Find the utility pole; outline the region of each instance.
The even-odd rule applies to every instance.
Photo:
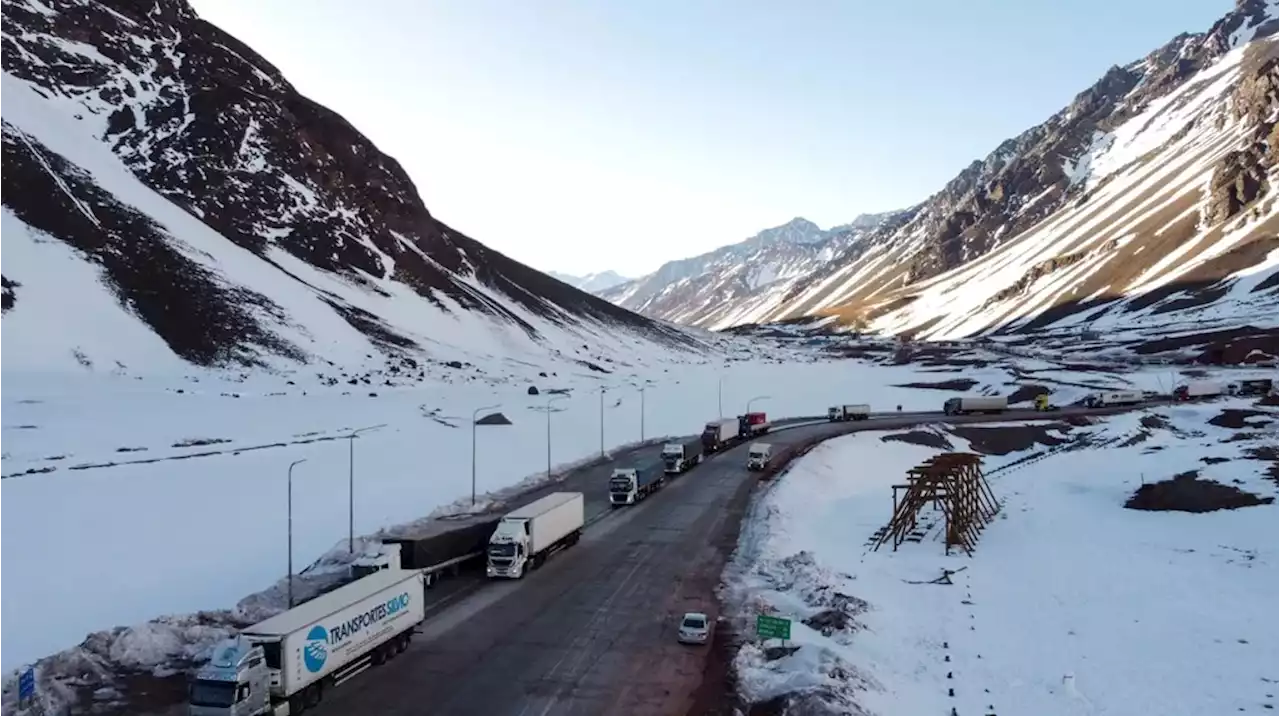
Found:
[[[717,399],[718,401],[718,415],[720,419],[723,419],[723,390],[722,392],[724,377],[723,373],[718,379]]]
[[[287,600],[289,609],[294,606],[294,599],[293,584],[294,578],[292,541],[292,476],[294,467],[307,461],[305,459],[299,459],[290,464],[287,471],[287,550],[288,554],[287,561]]]
[[[476,465],[477,461],[476,444],[476,430],[479,413],[485,411],[495,410],[501,407],[499,404],[494,406],[482,407],[473,411],[471,423],[471,504],[475,506],[477,498],[477,472]]]
[[[385,427],[386,423],[377,425],[365,427],[354,430],[348,437],[349,447],[349,553],[354,554],[354,440],[360,433],[378,429]]]
[[[552,460],[551,423],[552,403],[557,400],[564,399],[568,397],[562,394],[550,397],[546,402],[542,409],[546,414],[547,475],[548,481],[551,477],[552,473]]]
[[[607,388],[604,386],[600,386],[599,407],[600,437],[600,453],[602,458],[605,457],[605,439],[604,416],[604,399]]]

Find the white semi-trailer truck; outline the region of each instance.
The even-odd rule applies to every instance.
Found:
[[[320,702],[326,689],[358,673],[371,664],[379,664],[408,647],[415,627],[425,619],[424,581],[420,571],[391,568],[377,571],[248,628],[236,638],[215,647],[210,662],[198,671],[189,687],[188,712],[190,716],[247,716],[296,714]]]
[[[836,422],[858,420],[865,420],[870,416],[871,409],[869,404],[854,404],[850,405],[833,406],[828,409],[828,420],[832,422]]]
[[[691,469],[703,461],[703,446],[700,438],[694,438],[681,442],[667,443],[662,447],[661,458],[663,462],[663,472],[668,475],[679,475]]]
[[[1227,394],[1227,386],[1221,382],[1205,380],[1192,380],[1175,388],[1173,394],[1175,399],[1184,401],[1202,398],[1207,398]]]
[[[944,413],[948,415],[958,415],[974,413],[1000,413],[1005,411],[1009,405],[1006,396],[978,396],[976,397],[955,397],[947,399],[944,404]]]
[[[616,468],[609,479],[610,504],[614,507],[618,507],[635,504],[662,487],[665,481],[665,472],[657,470],[642,471],[635,468]]]
[[[500,520],[488,544],[486,576],[521,579],[526,571],[535,569],[555,551],[575,544],[579,539],[585,524],[584,497],[581,492],[556,492],[545,496],[506,515]]]
[[[1085,401],[1086,407],[1102,407],[1114,405],[1127,405],[1140,403],[1146,400],[1145,394],[1141,391],[1104,391],[1099,393],[1088,396]]]
[[[708,454],[717,452],[735,443],[738,438],[739,425],[737,418],[727,418],[707,422],[701,435],[701,440],[704,452]]]

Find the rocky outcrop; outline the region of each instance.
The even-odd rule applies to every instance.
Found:
[[[1250,128],[1250,142],[1242,149],[1230,153],[1218,163],[1209,191],[1210,196],[1204,219],[1213,224],[1223,223],[1236,216],[1270,190],[1269,171],[1276,166],[1278,157],[1277,148],[1277,46],[1273,43],[1258,43],[1247,48],[1242,68],[1242,80],[1230,97],[1234,118]]]

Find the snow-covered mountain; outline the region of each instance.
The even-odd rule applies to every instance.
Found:
[[[348,366],[382,360],[422,359],[434,366],[477,356],[557,356],[579,363],[622,342],[695,348],[692,335],[625,310],[522,265],[435,220],[403,169],[336,113],[301,96],[276,69],[244,44],[199,18],[184,0],[106,4],[87,0],[6,0],[3,9],[3,189],[5,370],[185,371],[193,366],[267,366],[289,369],[308,363]]]
[[[578,276],[551,271],[547,274],[582,291],[597,294],[613,287],[632,280],[611,270]]]
[[[918,206],[890,216],[852,241],[831,243],[831,255],[793,268],[785,282],[752,284],[745,278],[754,262],[718,268],[726,276],[744,276],[736,288],[702,293],[686,289],[699,265],[649,278],[603,294],[617,303],[656,316],[715,329],[813,315],[837,315],[842,321],[884,331],[938,338],[1084,322],[1124,324],[1217,319],[1275,326],[1277,311],[1277,0],[1241,0],[1206,33],[1182,34],[1140,60],[1112,70],[1047,121],[1003,143]]]
[[[597,294],[633,311],[689,325],[718,328],[741,323],[737,307],[765,296],[786,294],[799,281],[839,256],[862,237],[893,214],[862,215],[850,223],[825,230],[804,218],[796,218],[783,225],[766,230],[748,239],[695,257],[667,262],[654,273],[604,290],[596,290]]]

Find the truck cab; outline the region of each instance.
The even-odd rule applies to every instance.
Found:
[[[271,703],[272,669],[268,665],[264,647],[243,638],[236,638],[222,643],[215,647],[211,660],[199,670],[189,684],[188,716],[251,716],[268,713]]]
[[[839,406],[828,407],[827,416],[828,421],[835,422],[842,420],[843,416],[843,409]]]
[[[486,572],[489,577],[501,576],[519,579],[522,576],[529,556],[530,537],[528,531],[528,519],[503,519],[499,523],[490,539],[487,551],[487,561]]]
[[[634,504],[638,498],[638,476],[636,468],[619,468],[614,470],[609,480],[609,486],[610,504],[615,505],[627,505]]]
[[[770,426],[765,412],[749,412],[739,417],[739,434],[743,437],[748,437],[764,434],[768,432]]]
[[[661,456],[664,466],[665,473],[677,473],[681,472],[685,469],[686,455],[685,445],[679,443],[670,443],[663,446]]]
[[[747,469],[755,471],[762,470],[767,466],[772,456],[772,446],[768,443],[753,443],[749,448],[747,463]]]

